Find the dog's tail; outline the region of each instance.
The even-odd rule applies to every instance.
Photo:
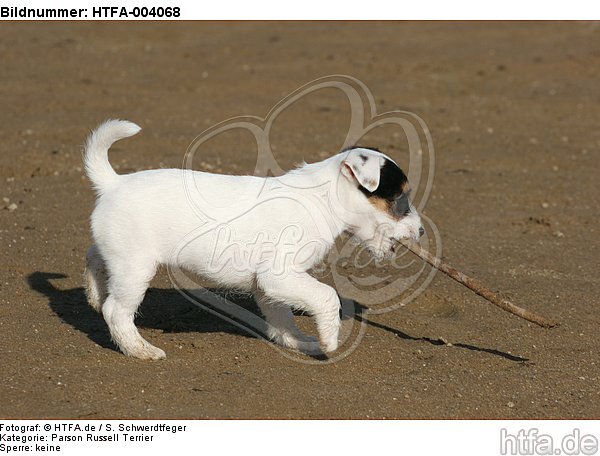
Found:
[[[84,153],[84,162],[86,173],[92,182],[95,189],[100,193],[104,192],[108,188],[117,180],[118,176],[110,164],[108,158],[108,149],[118,140],[135,135],[142,129],[139,126],[131,122],[123,120],[107,120],[91,133],[86,142]]]

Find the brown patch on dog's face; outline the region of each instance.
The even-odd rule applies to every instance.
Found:
[[[390,202],[382,198],[376,197],[368,197],[368,199],[369,203],[382,212],[389,213],[387,214],[391,215],[391,207]]]
[[[400,220],[410,212],[410,202],[409,198],[410,190],[407,192],[403,192],[395,199],[390,201],[379,197],[373,196],[367,198],[370,204],[380,211],[385,213],[395,220]]]

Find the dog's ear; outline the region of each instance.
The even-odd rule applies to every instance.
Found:
[[[354,149],[347,152],[347,155],[342,162],[342,174],[351,181],[356,182],[370,192],[374,192],[379,187],[381,168],[381,157],[377,154],[371,153],[371,151],[364,149]]]

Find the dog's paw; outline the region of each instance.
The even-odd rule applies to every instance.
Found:
[[[315,340],[298,341],[295,349],[300,352],[304,354],[311,355],[322,355],[323,351],[318,340],[318,339],[307,336],[307,338],[311,338]]]
[[[327,353],[333,352],[337,350],[339,344],[338,341],[337,337],[322,341],[322,343],[321,344],[324,352]]]
[[[292,348],[302,353],[312,355],[324,354],[320,347],[319,338],[305,334],[298,329],[294,334],[295,341],[293,343],[294,346]]]
[[[148,343],[145,343],[140,346],[133,349],[130,349],[125,352],[126,355],[140,359],[147,360],[155,360],[162,359],[166,358],[166,354],[163,350]]]
[[[307,335],[298,330],[292,333],[287,331],[283,332],[278,330],[271,330],[268,335],[270,340],[279,345],[302,353],[314,355],[323,353],[320,347],[320,344],[317,338],[312,336]]]
[[[332,323],[325,326],[319,327],[319,336],[322,348],[325,353],[329,353],[334,351],[338,349],[339,343],[339,334],[341,323],[339,318],[334,318]]]

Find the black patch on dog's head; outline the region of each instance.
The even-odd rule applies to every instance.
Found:
[[[360,184],[358,188],[364,194],[378,207],[385,207],[387,212],[391,215],[398,218],[408,214],[410,210],[409,192],[408,179],[402,169],[386,157],[380,171],[380,180],[378,188],[372,192],[369,191]],[[378,148],[358,146],[351,146],[343,149],[341,152],[345,152],[359,148],[382,153]],[[365,153],[359,155],[365,164],[369,158]]]
[[[390,160],[386,159],[380,171],[380,178],[379,185],[375,191],[371,192],[361,186],[358,188],[368,197],[376,197],[384,199],[388,201],[393,201],[402,194],[408,180],[407,177],[401,169],[393,162]]]
[[[375,191],[371,192],[359,185],[360,191],[370,199],[382,200],[386,202],[386,206],[391,214],[396,217],[402,217],[410,212],[410,204],[408,196],[408,179],[404,172],[391,160],[386,159],[380,171],[380,180],[379,185]]]

